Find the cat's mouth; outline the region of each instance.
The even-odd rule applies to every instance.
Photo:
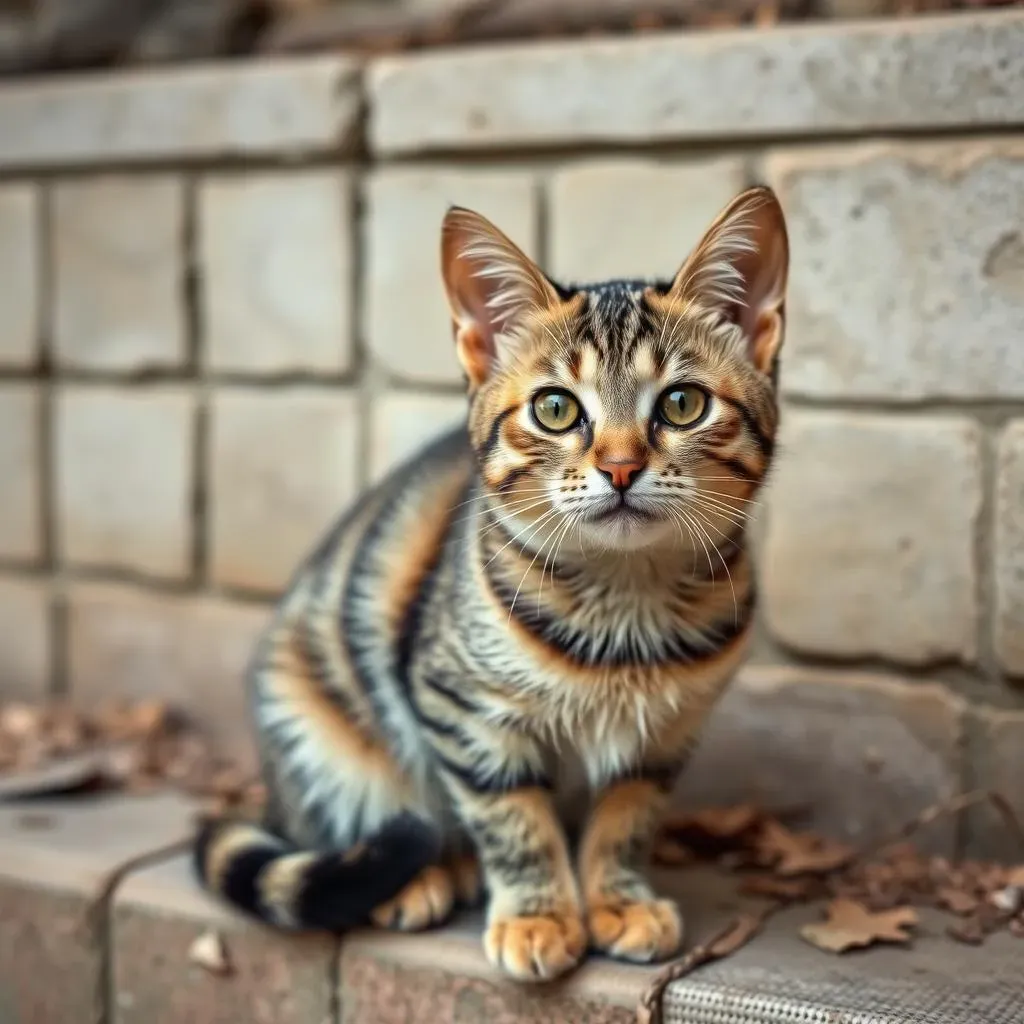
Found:
[[[611,524],[609,523],[623,524],[649,522],[656,518],[654,514],[647,510],[631,503],[623,496],[611,504],[588,517],[588,521],[592,523]]]

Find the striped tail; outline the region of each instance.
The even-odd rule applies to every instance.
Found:
[[[437,862],[440,854],[440,834],[434,826],[409,813],[389,820],[375,836],[344,851],[324,853],[300,850],[257,825],[237,821],[223,820],[207,822],[201,827],[193,852],[193,867],[203,887],[246,913],[276,927],[292,930],[324,930],[337,933],[366,924],[373,909],[393,898],[426,867]]]

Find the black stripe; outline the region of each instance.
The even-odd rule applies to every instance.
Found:
[[[744,404],[733,399],[722,397],[724,402],[735,410],[742,420],[747,430],[753,437],[763,456],[768,460],[772,457],[774,450],[774,440],[764,433],[756,419],[750,411]]]
[[[518,403],[505,409],[497,415],[493,421],[487,437],[476,451],[478,458],[482,461],[486,461],[490,456],[500,441],[501,431],[505,420],[519,409]]]
[[[761,478],[758,474],[748,468],[741,461],[720,456],[712,452],[704,452],[705,457],[728,469],[738,477],[753,483],[759,482]]]
[[[480,706],[462,693],[454,689],[450,684],[433,675],[425,675],[422,680],[424,685],[464,711],[473,714],[478,714],[481,710]]]
[[[552,789],[552,783],[547,775],[528,766],[521,766],[511,773],[503,766],[501,771],[496,773],[484,769],[491,766],[461,764],[435,750],[435,755],[445,771],[475,793],[495,795],[509,793],[528,788]]]
[[[497,576],[495,566],[486,566],[484,574],[496,598],[517,622],[544,643],[559,650],[568,659],[582,666],[595,667],[655,666],[667,663],[695,664],[712,658],[744,632],[754,611],[753,589],[730,617],[702,631],[708,639],[700,642],[693,641],[683,633],[663,634],[652,643],[648,637],[627,634],[625,641],[613,646],[613,634],[609,631],[602,633],[596,644],[592,633],[570,627],[563,617],[551,614],[531,601],[514,603],[516,588]]]

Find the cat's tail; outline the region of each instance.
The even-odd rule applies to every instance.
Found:
[[[439,859],[441,835],[433,825],[409,813],[389,820],[374,836],[343,851],[325,853],[300,850],[260,826],[239,821],[222,820],[206,821],[200,828],[193,851],[193,867],[203,887],[244,912],[281,929],[341,932],[366,923],[372,910],[396,896],[422,870]]]

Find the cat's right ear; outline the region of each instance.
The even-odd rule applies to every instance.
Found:
[[[530,313],[552,307],[559,301],[556,291],[541,270],[503,233],[483,216],[461,207],[450,207],[442,223],[441,254],[442,274],[453,322],[458,356],[472,386],[479,386],[497,366],[511,360],[526,341],[526,327]]]

